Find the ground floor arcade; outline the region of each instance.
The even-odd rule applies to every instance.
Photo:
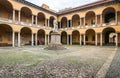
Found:
[[[60,31],[61,39],[61,43],[65,45],[97,45],[95,46],[100,45],[100,46],[105,45],[112,45],[116,46],[120,45],[120,33],[116,28],[112,27],[105,27],[100,31],[102,32],[95,32],[98,30],[94,29],[86,29],[83,34],[83,31],[81,30],[70,30],[73,32],[69,33],[67,29],[67,31]],[[14,31],[13,27],[9,26],[11,25],[4,24],[0,24],[0,46],[11,46],[16,47],[14,46],[19,47],[25,45],[37,46],[38,45],[46,45],[50,43],[51,39],[51,35],[50,35],[52,31],[50,29],[49,32],[44,29],[38,29],[35,34],[32,29],[28,27],[22,27],[18,32]]]

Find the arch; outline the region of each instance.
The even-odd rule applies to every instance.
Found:
[[[51,16],[50,19],[50,27],[54,27],[53,24],[54,19],[55,21],[55,17]]]
[[[67,26],[67,18],[66,17],[62,17],[61,22],[61,26],[62,28],[66,28]]]
[[[110,37],[110,34],[115,33],[116,33],[115,29],[111,27],[106,27],[108,28],[103,29],[102,33],[103,35],[103,41],[104,45],[115,45],[115,40],[116,36]]]
[[[62,31],[61,34],[61,43],[63,44],[67,44],[67,32],[66,31]]]
[[[31,29],[27,27],[23,27],[20,31],[21,37],[21,45],[31,45],[32,32],[32,30]]]
[[[91,45],[95,45],[95,32],[96,34],[95,30],[91,29],[87,29],[89,30],[86,30],[85,35],[86,35],[85,40],[86,40],[86,44]]]
[[[80,42],[80,34],[78,30],[74,30],[72,33],[72,44],[79,44]]]
[[[38,22],[39,25],[44,26],[45,26],[45,21],[46,17],[44,13],[40,12],[39,12],[37,16]]]
[[[12,46],[12,34],[13,30],[11,26],[6,24],[0,24],[0,46]]]
[[[28,24],[31,23],[32,23],[32,18],[31,20],[32,16],[32,10],[30,8],[26,7],[22,7],[20,13],[21,11],[21,21]]]
[[[13,5],[7,0],[0,0],[0,17],[8,19],[12,19],[13,7]]]
[[[77,14],[76,14],[72,16],[72,26],[75,27],[79,26],[80,24],[80,16]]]
[[[105,8],[102,13],[103,19],[103,23],[110,23],[115,22],[115,12],[116,12],[115,8],[111,7],[107,7],[109,8]]]
[[[86,13],[85,18],[86,22],[85,25],[90,26],[94,25],[95,23],[95,15],[96,15],[94,11],[90,11]]]
[[[41,30],[38,30],[37,35],[38,38],[37,43],[39,45],[44,45],[45,43],[45,31],[43,29],[39,29]]]

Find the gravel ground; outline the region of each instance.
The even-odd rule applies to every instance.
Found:
[[[120,78],[120,49],[119,47],[114,57],[109,69],[107,73],[105,78]]]
[[[109,56],[110,56],[112,50],[113,51],[116,49],[113,47],[105,47],[87,46],[81,46],[83,47],[77,46],[65,46],[69,49],[63,50],[54,51],[48,50],[44,50],[43,47],[32,47],[14,48],[10,48],[6,49],[4,48],[0,48],[0,78],[94,78],[94,77],[99,70],[106,61]]]

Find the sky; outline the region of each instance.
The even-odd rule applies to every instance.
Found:
[[[58,11],[62,9],[71,7],[72,8],[86,4],[97,1],[99,0],[26,0],[28,1],[39,6],[43,5],[41,4],[46,4],[52,9]]]

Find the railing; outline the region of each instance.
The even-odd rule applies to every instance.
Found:
[[[44,29],[48,29],[52,30],[53,28],[46,26],[33,24],[25,22],[22,22],[14,21],[11,19],[4,18],[0,17],[0,21],[3,22],[12,24],[16,24],[25,26],[29,26],[32,27],[30,26],[39,28]],[[69,27],[65,28],[61,28],[58,30],[68,30],[72,29],[73,30],[78,29],[91,28],[95,28],[100,27],[109,26],[120,25],[120,22],[116,23],[117,22],[112,22],[110,23],[106,23],[100,24],[94,25],[96,24],[89,26],[87,25],[83,26],[79,26],[71,27],[67,28]]]

